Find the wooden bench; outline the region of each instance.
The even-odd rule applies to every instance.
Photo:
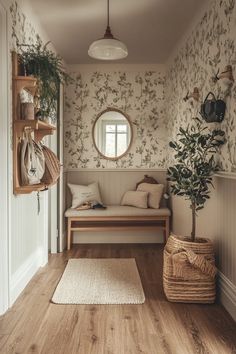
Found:
[[[124,231],[133,230],[140,231],[144,229],[149,230],[155,230],[159,229],[163,230],[164,242],[166,242],[169,235],[169,221],[171,213],[168,208],[152,209],[142,209],[126,206],[117,206],[113,205],[108,207],[104,210],[97,209],[83,210],[78,211],[74,209],[68,209],[65,214],[67,221],[67,249],[71,249],[71,244],[73,240],[73,231]]]

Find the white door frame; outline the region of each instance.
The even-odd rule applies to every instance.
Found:
[[[58,137],[58,156],[60,160],[61,165],[62,165],[61,169],[60,178],[58,184],[58,238],[59,236],[58,245],[58,251],[62,253],[65,247],[65,228],[64,209],[65,209],[64,205],[65,201],[64,184],[64,170],[63,166],[64,160],[64,120],[63,122],[64,116],[64,86],[60,84],[59,112],[59,119],[58,128],[59,132]]]
[[[63,179],[64,175],[62,166],[59,180],[57,184],[50,188],[49,195],[49,232],[50,252],[53,253],[62,252],[64,248],[64,242],[65,244],[64,235],[64,204],[63,200],[64,192],[63,193],[64,185]],[[57,134],[50,137],[50,147],[58,157],[60,160],[60,162],[63,166],[63,150],[64,146],[63,139],[63,121],[64,99],[64,89],[63,85],[60,85],[59,96],[59,100],[57,116]]]
[[[4,5],[5,1],[0,0],[0,151],[1,157],[0,180],[0,198],[2,207],[0,214],[0,270],[0,314],[3,314],[9,308],[9,184],[9,167],[8,163],[9,159],[9,108],[9,81],[8,60],[9,56],[8,37],[8,32],[7,9]]]

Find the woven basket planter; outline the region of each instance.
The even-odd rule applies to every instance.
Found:
[[[171,235],[168,240],[164,250],[163,284],[165,294],[168,300],[172,302],[206,303],[214,303],[216,293],[215,286],[215,276],[217,271],[215,265],[214,251],[212,242],[208,239],[197,239],[198,242],[191,242],[187,241],[187,238]]]

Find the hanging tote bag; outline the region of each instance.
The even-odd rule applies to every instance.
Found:
[[[45,160],[45,171],[41,181],[42,182],[49,186],[50,185],[54,185],[57,181],[60,176],[60,166],[61,168],[60,162],[54,152],[47,147],[43,145],[41,145]]]
[[[215,95],[211,92],[209,92],[205,99],[203,104],[201,105],[201,109],[200,113],[202,117],[207,123],[211,123],[215,122],[220,123],[223,121],[225,113],[226,107],[226,105],[224,101],[220,99],[216,99]],[[213,96],[210,99],[209,96]]]
[[[21,179],[21,185],[30,185],[39,184],[42,177],[45,171],[45,160],[43,152],[41,146],[34,141],[33,140],[31,135],[31,131],[26,131],[22,140],[20,148],[20,157]]]

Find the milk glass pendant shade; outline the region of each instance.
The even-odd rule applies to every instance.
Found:
[[[113,37],[109,24],[109,0],[107,2],[107,26],[106,31],[103,38],[97,40],[92,43],[89,48],[88,52],[89,56],[95,59],[102,60],[116,60],[125,58],[128,54],[128,52],[127,48],[125,44],[119,40]]]

